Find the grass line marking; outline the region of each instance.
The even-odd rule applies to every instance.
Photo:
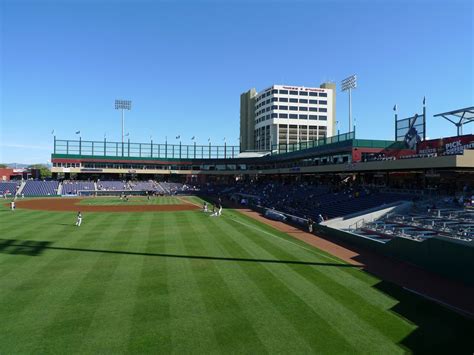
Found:
[[[290,240],[284,239],[284,238],[272,233],[266,231],[252,225],[243,222],[231,217],[229,217],[231,220],[235,222],[243,225],[273,237],[279,238],[278,239],[297,246],[303,249],[331,260],[339,263],[344,264],[341,260],[328,255],[322,253],[317,250],[306,247],[298,243],[296,243]]]

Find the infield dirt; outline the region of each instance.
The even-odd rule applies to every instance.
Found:
[[[35,199],[23,201],[17,201],[15,205],[19,208],[38,210],[55,211],[70,211],[93,212],[150,212],[157,211],[166,212],[185,211],[198,210],[197,206],[191,203],[187,203],[171,205],[125,205],[127,204],[114,206],[114,205],[103,206],[97,205],[78,205],[82,198],[46,198],[44,199]]]

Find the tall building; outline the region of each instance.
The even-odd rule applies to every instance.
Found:
[[[255,101],[257,94],[256,90],[254,88],[240,95],[240,146],[242,151],[255,149],[254,142],[255,118]]]
[[[318,88],[278,85],[274,85],[258,93],[254,88],[241,95],[241,150],[271,150],[276,144],[288,144],[304,142],[334,136],[336,131],[335,108],[335,83],[324,83]],[[254,103],[254,112],[249,110]]]

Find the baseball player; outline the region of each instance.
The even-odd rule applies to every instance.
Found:
[[[82,222],[82,215],[80,211],[79,211],[77,215],[76,226],[80,227]]]
[[[10,204],[11,210],[14,211],[15,211],[16,205],[15,207],[15,202],[13,199]]]
[[[203,212],[208,212],[208,206],[207,202],[204,202],[203,208]]]
[[[223,204],[219,203],[219,208],[218,209],[217,216],[221,216],[222,212],[222,208],[223,210],[222,205]]]

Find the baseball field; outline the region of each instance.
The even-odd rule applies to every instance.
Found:
[[[76,212],[19,208],[12,212],[2,203],[0,212],[0,353],[178,353],[362,353],[385,354],[412,352],[441,352],[472,353],[472,322],[452,312],[374,277],[355,267],[234,210],[225,209],[221,217],[212,217],[198,209],[124,212],[103,210],[84,212],[82,227],[75,227]],[[167,198],[150,202],[145,199],[125,202],[134,205],[172,206],[191,203],[202,204],[197,197],[187,199]],[[115,198],[97,198],[78,201],[79,206],[113,206],[125,203]]]

